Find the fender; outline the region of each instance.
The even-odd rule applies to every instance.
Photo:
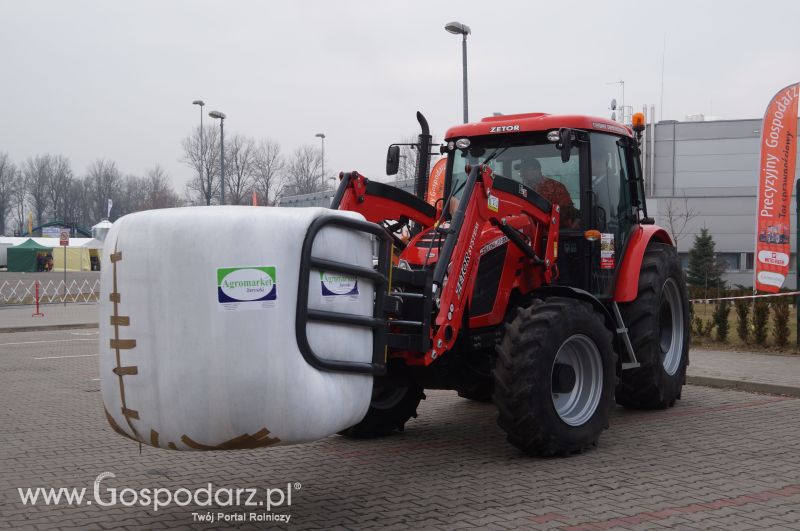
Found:
[[[531,292],[530,297],[546,299],[550,297],[563,297],[576,299],[588,302],[600,313],[603,315],[606,327],[613,333],[616,341],[617,333],[616,334],[617,325],[615,320],[609,310],[602,302],[589,292],[575,287],[552,285],[542,286]]]
[[[674,245],[672,239],[666,230],[655,225],[639,225],[632,231],[630,240],[625,251],[624,258],[617,275],[617,281],[614,294],[614,301],[620,303],[630,302],[636,299],[638,292],[638,284],[644,253],[650,241],[654,241]]]

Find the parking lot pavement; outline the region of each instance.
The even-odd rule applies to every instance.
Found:
[[[22,330],[30,330],[60,328],[72,326],[89,327],[97,327],[99,315],[99,305],[95,303],[67,303],[67,305],[61,304],[49,304],[40,306],[40,312],[45,315],[33,317],[35,306],[25,305],[20,306],[14,305],[0,305],[0,332],[14,332]],[[0,339],[5,341],[4,336],[0,335]]]
[[[182,453],[140,446],[113,433],[103,417],[99,388],[94,330],[3,333],[0,343],[0,527],[43,529],[140,529],[204,527],[368,528],[433,528],[650,529],[670,527],[684,529],[800,529],[800,399],[690,386],[674,409],[659,412],[617,410],[597,449],[563,459],[529,459],[510,446],[496,425],[494,406],[462,400],[453,392],[431,391],[404,433],[378,440],[356,441],[334,436],[311,444],[246,451]],[[255,500],[279,502],[279,488],[285,502],[268,512],[262,507],[212,508],[213,524],[200,523],[210,508],[193,506],[98,506],[110,501],[112,487],[127,501],[142,501],[141,489],[202,489],[212,482],[212,489],[258,488]],[[90,504],[22,505],[19,490],[31,487],[84,487]],[[215,520],[218,513],[266,518],[276,514],[290,517],[289,523]],[[93,497],[94,482],[103,471],[116,475],[101,480],[98,499]],[[284,496],[291,490],[291,506]]]
[[[688,372],[690,383],[715,386],[776,394],[785,394],[800,397],[800,355],[787,355],[726,351],[701,350],[693,349],[690,354],[690,364]]]

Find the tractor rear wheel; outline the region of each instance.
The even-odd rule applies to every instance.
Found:
[[[620,383],[616,392],[617,402],[623,406],[640,409],[662,409],[673,406],[680,397],[688,363],[688,353],[690,330],[687,293],[682,268],[675,248],[670,245],[654,242],[649,244],[645,253],[639,280],[637,300],[619,306],[637,359],[640,364],[639,368],[622,371]]]
[[[508,441],[529,455],[548,456],[576,453],[596,444],[601,432],[608,427],[610,410],[614,407],[614,389],[616,385],[616,357],[612,343],[612,332],[605,326],[603,317],[589,303],[568,298],[550,298],[519,309],[517,315],[507,327],[503,340],[497,349],[498,357],[494,375],[494,401],[499,410],[498,424],[507,434]]]
[[[357,424],[338,433],[347,437],[364,439],[388,435],[395,431],[403,431],[405,423],[412,417],[416,418],[417,414],[416,410],[419,403],[425,397],[422,388],[414,384],[402,386],[385,378],[375,379],[370,406],[366,416]]]

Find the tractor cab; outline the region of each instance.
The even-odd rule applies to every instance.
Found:
[[[633,227],[646,219],[638,145],[630,129],[610,120],[577,116],[557,116],[535,113],[484,118],[480,123],[452,127],[446,134],[446,143],[442,150],[448,155],[443,199],[445,211],[452,210],[463,199],[468,173],[472,167],[483,164],[490,167],[494,176],[505,178],[517,183],[521,192],[532,192],[560,208],[557,284],[584,289],[603,301],[613,297],[616,274]]]

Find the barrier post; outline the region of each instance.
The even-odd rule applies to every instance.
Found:
[[[66,309],[67,303],[67,296],[68,292],[67,287],[67,274],[66,276],[67,268],[67,248],[65,244],[64,249],[64,306]]]
[[[40,312],[40,300],[39,287],[40,281],[36,279],[35,284],[35,296],[36,312],[31,317],[44,316],[44,314]]]

